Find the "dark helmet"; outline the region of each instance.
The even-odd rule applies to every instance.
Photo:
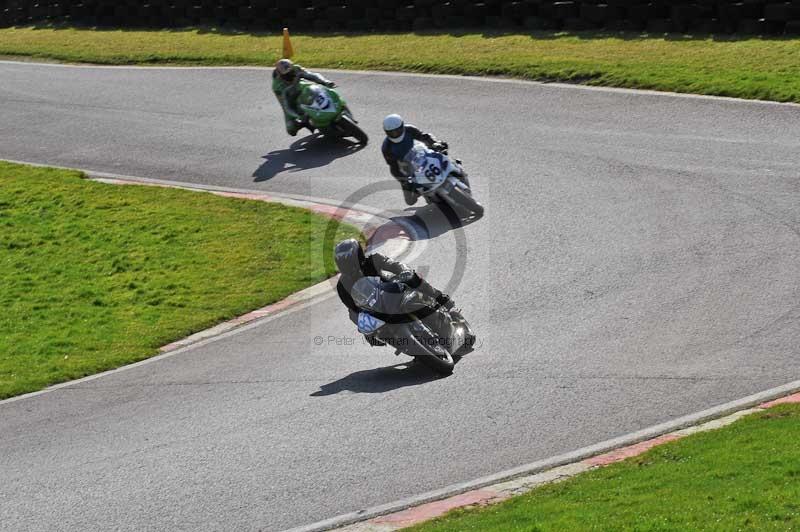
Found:
[[[359,242],[355,239],[351,238],[338,243],[335,248],[335,262],[340,272],[346,276],[355,276],[362,275],[362,271],[361,267],[365,260],[364,252]]]
[[[291,60],[287,59],[280,59],[276,64],[276,70],[278,74],[284,81],[288,82],[292,82],[296,75],[294,64]]]

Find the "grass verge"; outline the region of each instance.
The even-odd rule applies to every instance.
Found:
[[[108,185],[83,179],[79,172],[32,167],[0,162],[0,331],[0,399],[154,356],[160,346],[279,299],[334,274],[331,249],[323,249],[324,235],[332,221],[306,210],[261,202],[219,197],[211,194],[156,187]],[[359,234],[354,227],[336,224],[337,239]]]
[[[297,35],[293,39],[298,61],[309,67],[391,70],[447,74],[500,75],[539,80],[577,82],[588,84],[729,96],[800,103],[800,38],[699,38],[629,34],[580,33],[571,35],[548,32],[530,34],[483,34]],[[108,64],[272,65],[278,57],[281,39],[275,35],[227,32],[210,29],[162,30],[102,30],[50,27],[0,29],[0,55]]]
[[[800,405],[783,405],[746,417],[725,428],[698,434],[657,447],[640,456],[583,474],[563,482],[546,486],[500,504],[481,509],[454,511],[436,520],[408,529],[418,532],[479,531],[648,530],[797,530],[800,522]]]

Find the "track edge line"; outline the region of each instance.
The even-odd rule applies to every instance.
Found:
[[[407,498],[334,517],[314,523],[289,529],[285,532],[317,532],[336,529],[406,510],[419,506],[522,477],[543,473],[556,468],[578,463],[596,456],[653,439],[764,404],[771,401],[800,392],[800,379],[779,386],[691,414],[672,419],[672,420],[559,455],[530,463],[469,481],[454,484]]]
[[[274,193],[267,191],[221,187],[101,172],[91,170],[0,158],[2,162],[45,168],[52,168],[82,172],[89,180],[110,184],[141,186],[157,186],[209,193],[225,196],[235,195],[253,201],[272,202],[305,209],[356,226],[368,240],[377,228],[370,225],[369,220],[379,218],[383,224],[394,223],[401,226],[401,233],[405,234],[407,238],[391,239],[397,247],[392,253],[401,255],[407,251],[411,242],[419,240],[418,231],[410,224],[401,224],[392,220],[380,209],[356,204],[344,204],[322,198]],[[151,357],[115,368],[83,377],[55,384],[40,390],[0,400],[0,406],[27,399],[152,363],[180,354],[303,309],[332,297],[335,292],[325,289],[336,276],[302,289],[268,305],[251,311],[160,347],[158,353]],[[376,247],[386,243],[379,240],[374,243]],[[329,211],[331,207],[338,209],[334,214]]]

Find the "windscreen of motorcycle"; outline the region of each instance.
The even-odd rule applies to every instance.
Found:
[[[427,187],[435,187],[441,184],[447,176],[447,171],[449,162],[444,155],[429,149],[423,144],[415,141],[414,145],[405,156],[403,161],[409,170],[409,174],[415,181],[419,185]]]
[[[364,277],[355,282],[351,290],[351,296],[356,305],[362,308],[372,309],[378,303],[381,279],[378,277]]]
[[[379,277],[372,276],[370,277],[364,277],[355,282],[350,292],[354,302],[361,308],[383,314],[396,315],[403,314],[403,301],[407,286],[401,283],[384,281]]]
[[[413,313],[428,308],[433,308],[436,306],[436,302],[429,298],[424,296],[419,290],[409,290],[404,293],[401,305],[404,311],[408,313]]]

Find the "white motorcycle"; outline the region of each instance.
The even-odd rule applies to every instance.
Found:
[[[444,152],[438,152],[430,149],[421,142],[415,141],[413,146],[399,164],[400,169],[408,178],[408,182],[430,203],[437,203],[443,201],[456,210],[466,210],[478,217],[482,216],[485,208],[473,198],[467,175],[462,166],[453,160]]]

